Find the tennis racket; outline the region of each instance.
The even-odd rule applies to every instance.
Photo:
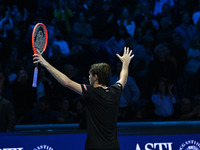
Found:
[[[48,40],[48,34],[46,26],[42,23],[37,23],[34,28],[32,34],[32,46],[34,54],[37,54],[37,51],[35,50],[40,50],[38,51],[42,54],[46,49],[47,44]],[[33,82],[32,87],[37,87],[38,70],[38,64],[36,64],[34,70]]]

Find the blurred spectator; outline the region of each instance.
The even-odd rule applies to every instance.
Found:
[[[191,41],[191,42],[187,55],[187,62],[185,68],[185,76],[186,82],[185,80],[186,88],[184,93],[188,96],[188,97],[193,98],[193,96],[200,92],[200,36],[196,35],[196,37],[195,35]]]
[[[6,11],[5,14],[4,18],[1,18],[0,23],[0,37],[3,38],[7,38],[8,35],[7,35],[9,31],[13,29],[14,25],[13,20],[11,16],[11,8],[8,6]]]
[[[192,17],[194,25],[198,24],[197,23],[200,19],[200,0],[198,0],[197,9],[193,12]]]
[[[96,38],[100,40],[101,41],[105,41],[109,39],[113,34],[117,26],[116,19],[116,15],[112,7],[112,3],[107,0],[106,0],[102,2],[99,7],[101,9],[96,13],[95,18],[94,22],[93,20],[94,26],[93,24],[94,34],[94,38]]]
[[[160,18],[159,26],[160,24],[158,32],[156,34],[156,42],[157,44],[165,42],[168,43],[170,42],[172,34],[174,31],[174,30],[171,25],[170,22],[172,21],[167,17],[164,17]]]
[[[62,113],[65,120],[65,123],[74,123],[75,121],[75,116],[76,114],[72,111],[70,110],[71,106],[71,104],[66,98],[62,98],[64,99],[61,101],[59,111]]]
[[[55,39],[53,41],[52,46],[57,45],[61,48],[60,49],[61,54],[65,56],[70,55],[70,50],[68,42],[64,39],[63,34],[61,30],[62,29],[57,28],[56,27],[54,32],[55,34]],[[52,55],[52,49],[50,49],[49,53],[49,57],[53,56]]]
[[[37,104],[39,103],[39,99],[42,97],[47,96],[47,95],[51,97],[52,95],[53,97],[53,90],[54,92],[53,87],[54,89],[53,84],[51,80],[46,74],[46,69],[45,71],[42,67],[41,69],[39,69],[38,79],[37,92]]]
[[[158,14],[163,12],[163,8],[162,10],[164,4],[167,4],[171,7],[175,6],[174,5],[174,0],[155,0],[154,7],[154,13],[152,13],[156,16]]]
[[[29,79],[28,75],[25,69],[23,67],[19,69],[17,73],[17,77],[13,82],[11,85],[12,90],[13,94],[13,103],[16,116],[17,121],[18,120],[20,116],[25,114],[26,112],[32,108],[34,101],[34,100],[36,97],[34,91],[34,89],[32,89],[31,83]]]
[[[115,54],[119,53],[118,54],[122,52],[125,44],[128,40],[130,37],[130,36],[127,32],[126,28],[122,25],[120,27],[119,25],[114,35],[105,42],[105,47],[108,52],[110,56],[110,61],[113,63],[115,55]]]
[[[194,7],[198,6],[197,5],[197,0],[189,0],[191,1],[185,0],[177,0],[173,2],[175,2],[175,4],[174,9],[176,14],[175,15],[178,23],[181,23],[182,21],[181,22],[182,18],[182,14],[186,12],[188,12],[192,13],[194,11]]]
[[[63,116],[60,112],[56,111],[51,108],[50,98],[48,96],[44,96],[39,99],[39,106],[30,110],[23,115],[18,121],[19,124],[44,124],[61,123],[65,123],[65,120]]]
[[[130,9],[129,11],[128,7],[123,7],[123,8],[120,13],[120,15],[117,21],[117,22],[119,26],[121,25],[125,26],[126,29],[128,34],[132,37],[134,37],[134,34],[136,26],[134,21],[133,20],[133,16],[131,14]]]
[[[174,7],[171,7],[168,3],[164,3],[162,7],[162,12],[159,13],[155,16],[158,21],[162,18],[165,17],[167,17],[169,21],[168,23],[169,25],[174,27],[175,26],[176,26],[178,22],[177,21],[175,17],[177,16],[175,16]]]
[[[178,114],[178,119],[183,120],[185,120],[187,118],[183,117],[187,114],[192,112],[193,110],[193,103],[191,99],[185,97],[183,98],[182,99],[180,105],[180,109],[176,110],[179,111]],[[187,119],[195,119],[191,117],[191,118],[188,117]]]
[[[150,36],[143,36],[140,41],[139,40],[133,49],[134,56],[134,60],[130,65],[130,75],[134,77],[141,91],[141,97],[139,97],[143,100],[145,100],[149,99],[150,93],[151,95],[149,88],[148,78],[149,66],[151,62],[153,59],[153,54],[151,48],[154,43],[154,39]]]
[[[4,85],[5,77],[1,68],[0,69],[0,132],[10,132],[14,130],[15,122],[15,116],[13,106],[11,101],[6,99],[4,96],[5,92],[5,90],[6,90]],[[9,94],[8,92],[7,94]]]
[[[110,62],[110,56],[109,52],[105,49],[98,43],[98,39],[94,39],[94,38],[90,40],[90,45],[88,47],[87,51],[84,53],[86,53],[85,56],[90,58],[90,60],[86,61],[89,63],[85,66],[91,66],[91,64],[98,62]],[[94,56],[96,57],[93,57]]]
[[[55,1],[54,8],[54,16],[56,20],[57,18],[59,22],[60,21],[64,22],[62,23],[60,24],[62,28],[63,23],[64,23],[64,29],[62,29],[62,32],[67,33],[67,36],[69,37],[66,37],[68,41],[69,40],[71,35],[70,36],[71,32],[71,20],[73,16],[72,10],[70,9],[68,5],[68,1],[62,0],[58,0],[60,1]]]
[[[184,12],[181,17],[182,21],[181,19],[181,24],[176,27],[175,30],[176,32],[182,36],[182,43],[183,47],[187,52],[188,50],[190,41],[191,41],[193,37],[196,33],[196,27],[193,25],[190,13],[188,12]]]
[[[153,21],[155,17],[154,16],[152,12],[151,5],[151,3],[147,1],[144,1],[141,5],[141,9],[139,13],[138,11],[137,15],[136,13],[133,19],[136,25],[136,27],[138,27],[145,23],[150,22],[152,23],[152,19]]]
[[[175,85],[176,91],[176,97],[178,101],[184,97],[183,92],[184,94],[184,89],[183,87],[185,86],[184,83],[185,82],[184,77],[184,72],[187,58],[187,54],[185,50],[182,45],[182,38],[179,34],[175,33],[172,34],[172,39],[169,45],[170,54],[171,60],[173,60],[176,66],[176,70],[177,76]]]
[[[86,129],[87,124],[86,123],[86,115],[85,117],[86,113],[84,108],[84,104],[82,103],[83,101],[82,97],[78,97],[80,98],[75,99],[72,104],[72,110],[75,114],[75,122],[78,122],[79,124],[79,128],[82,129]]]
[[[190,112],[183,114],[182,115],[180,118],[182,120],[192,120],[190,119],[195,120],[199,120],[200,116],[200,96],[198,93],[196,96],[195,94],[194,101],[194,106],[191,112]]]
[[[151,88],[154,84],[155,83],[157,83],[159,79],[163,77],[169,80],[170,84],[171,83],[175,82],[176,78],[176,67],[174,63],[170,60],[168,59],[169,53],[169,48],[164,44],[158,44],[155,48],[155,59],[150,63],[149,70],[149,78]]]
[[[118,120],[121,121],[133,120],[134,116],[135,118],[136,111],[137,111],[140,99],[140,90],[138,86],[133,77],[129,76],[128,75],[127,83],[124,88],[121,96],[119,110],[119,115]],[[111,77],[110,82],[111,85],[115,83],[119,80],[119,76],[121,69],[121,61],[119,64],[118,62],[115,66],[113,74]]]
[[[165,79],[160,79],[157,84],[155,88],[155,90],[152,95],[152,102],[154,103],[155,109],[154,111],[155,115],[155,119],[161,120],[164,119],[173,119],[174,111],[174,105],[176,102],[176,98],[174,97],[172,89],[174,85],[173,84],[169,84],[167,80]]]
[[[78,95],[80,94],[75,93],[77,92],[72,91],[69,89],[65,87],[64,87],[59,83],[55,83],[54,85],[55,87],[56,95],[59,95],[60,97],[64,97],[68,99],[70,103],[75,99],[80,96]],[[79,83],[80,83],[80,79],[78,75],[78,70],[71,64],[65,63],[67,64],[64,64],[62,71],[65,74],[71,79],[74,81],[78,82]]]
[[[66,60],[66,56],[61,53],[61,51],[60,46],[56,44],[57,45],[53,45],[51,49],[51,51],[52,55],[49,57],[48,58],[49,62],[53,65],[59,69],[62,69],[63,65],[64,65]]]
[[[75,39],[77,42],[78,43],[84,45],[88,45],[92,36],[93,36],[93,32],[92,25],[89,23],[88,22],[86,17],[84,11],[82,11],[78,13],[77,19],[74,23],[74,29]]]

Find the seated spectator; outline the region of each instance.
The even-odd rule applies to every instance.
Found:
[[[8,6],[6,11],[5,14],[4,19],[3,17],[0,21],[0,37],[3,38],[7,38],[8,36],[8,32],[12,30],[14,26],[13,20],[11,16],[11,10],[9,6]]]
[[[15,122],[15,116],[13,107],[12,102],[8,100],[4,97],[4,93],[3,93],[5,89],[4,86],[5,77],[2,70],[1,69],[0,67],[0,132],[10,132],[14,130]]]
[[[39,106],[30,110],[30,111],[26,113],[19,119],[18,123],[21,124],[44,124],[61,123],[65,123],[65,120],[63,116],[60,112],[56,111],[51,108],[50,99],[49,97],[45,96],[44,96],[39,99]]]
[[[54,33],[55,31],[55,38],[52,44],[52,46],[57,45],[61,48],[60,49],[61,54],[65,56],[70,55],[70,49],[67,41],[64,39],[63,34],[61,30],[62,29],[56,28],[55,29]],[[49,53],[49,57],[53,56],[52,55],[52,51],[50,48]]]
[[[61,53],[61,50],[59,45],[53,45],[51,51],[52,55],[49,57],[48,58],[49,62],[53,65],[59,69],[62,69],[63,64],[64,65],[66,57]]]
[[[197,94],[194,99],[194,106],[191,112],[190,112],[183,114],[182,115],[180,118],[182,120],[192,120],[190,119],[195,120],[199,120],[200,116],[200,95],[198,94]]]
[[[59,108],[59,112],[61,112],[65,120],[65,123],[75,123],[76,122],[75,118],[76,114],[72,111],[70,110],[71,106],[71,104],[67,98],[63,98],[60,104]]]
[[[71,35],[70,36],[71,32],[71,20],[73,16],[73,11],[72,13],[71,7],[70,9],[67,3],[69,2],[64,0],[58,0],[60,1],[55,1],[54,6],[53,4],[54,8],[53,13],[55,19],[57,19],[62,22],[61,26],[65,28],[61,30],[65,33],[67,33],[67,35],[66,35],[68,40],[69,40]]]
[[[119,121],[124,121],[133,120],[134,117],[137,110],[138,106],[140,102],[140,90],[136,82],[133,77],[129,76],[128,75],[127,83],[124,88],[121,96],[119,110],[119,118],[118,116]],[[119,76],[121,69],[121,63],[117,63],[115,69],[114,67],[115,72],[114,73],[111,77],[110,82],[110,84],[114,84],[115,83],[119,80]]]
[[[200,1],[198,0],[196,8],[197,6],[197,9],[193,12],[192,17],[192,18],[194,25],[198,25],[197,24],[200,19]]]
[[[181,100],[180,107],[177,111],[179,112],[177,112],[178,114],[178,119],[181,120],[186,120],[184,119],[188,120],[195,119],[192,117],[184,118],[184,115],[191,113],[193,110],[193,104],[191,99],[186,97],[185,97]]]
[[[75,116],[75,122],[79,123],[79,128],[82,129],[86,129],[87,124],[86,123],[86,113],[84,108],[84,104],[81,102],[83,102],[82,97],[79,97],[73,101],[72,106],[72,110],[75,115],[74,118]]]
[[[78,18],[74,23],[74,27],[75,41],[80,44],[84,45],[88,45],[90,41],[90,39],[93,35],[93,32],[92,25],[86,21],[86,17],[84,12],[83,11],[78,14]]]
[[[36,94],[33,92],[35,92],[33,88],[32,89],[32,84],[30,79],[29,78],[28,74],[25,68],[24,67],[20,67],[17,72],[17,78],[12,82],[11,87],[13,95],[13,103],[16,117],[17,121],[21,115],[23,115],[31,109],[34,103],[34,99],[36,98]],[[27,107],[24,107],[25,106]]]
[[[193,99],[195,97],[192,97],[200,92],[200,37],[199,35],[195,35],[197,36],[194,36],[190,44],[190,46],[187,55],[187,60],[185,68],[185,87],[186,85],[185,94],[187,95],[184,95]]]
[[[106,49],[108,52],[109,53],[111,62],[113,63],[114,59],[113,57],[115,57],[115,54],[120,53],[123,51],[123,48],[125,44],[130,37],[130,36],[127,32],[126,28],[122,25],[118,26],[118,27],[116,31],[114,35],[113,33],[113,36],[106,41],[105,44]]]
[[[157,21],[158,20],[159,20],[164,17],[167,17],[169,21],[168,23],[169,25],[174,27],[175,26],[177,25],[177,19],[174,17],[176,17],[174,11],[173,7],[174,8],[175,7],[170,6],[170,4],[168,3],[164,3],[162,6],[162,11],[155,16]]]
[[[158,14],[163,12],[163,8],[162,10],[163,6],[163,5],[167,4],[171,7],[175,6],[174,5],[174,0],[155,0],[154,7],[154,13],[152,14],[157,15],[158,15]]]
[[[155,22],[153,21],[155,17],[154,16],[151,9],[151,4],[150,2],[145,0],[141,5],[140,8],[141,6],[141,11],[140,11],[134,15],[133,19],[136,25],[136,27],[138,27],[145,23],[151,23]]]
[[[187,54],[185,50],[182,45],[182,38],[179,34],[175,33],[174,33],[170,36],[172,36],[172,39],[169,45],[170,53],[170,58],[174,60],[176,67],[177,76],[176,81],[176,96],[177,100],[180,100],[185,96],[183,95],[184,91],[184,81],[185,83],[184,76],[184,72],[187,58]]]
[[[170,19],[167,17],[162,17],[159,21],[159,22],[160,27],[157,33],[156,34],[156,42],[159,43],[167,42],[168,44],[171,40],[171,36],[174,31],[174,30],[170,24]]]
[[[155,119],[162,120],[168,119],[172,119],[174,114],[174,105],[176,102],[176,98],[174,96],[172,89],[174,85],[173,84],[169,84],[167,80],[165,79],[160,79],[160,80],[157,84],[155,88],[155,90],[152,95],[152,102],[154,103],[155,109],[154,111],[155,115]]]
[[[80,97],[78,96],[80,95],[75,92],[67,88],[62,86],[61,84],[56,82],[54,85],[56,87],[54,87],[56,92],[58,96],[63,97],[65,97],[71,102],[78,97]],[[64,74],[65,74],[71,79],[74,81],[79,82],[80,84],[80,79],[78,75],[78,71],[77,68],[76,68],[72,65],[67,63],[65,64],[64,65],[62,69]]]
[[[135,28],[136,28],[135,22],[134,22],[130,11],[127,7],[123,7],[123,8],[120,13],[121,14],[117,21],[117,22],[119,26],[121,25],[125,26],[126,29],[128,34],[132,37],[134,37]]]
[[[163,77],[169,80],[169,82],[175,82],[176,78],[176,66],[168,57],[170,53],[169,48],[164,44],[160,44],[156,46],[154,50],[155,52],[155,59],[150,63],[149,70],[149,77],[150,85],[151,87],[155,84],[153,83],[157,83],[158,80]]]
[[[188,51],[189,45],[189,44],[192,39],[196,34],[197,33],[196,30],[197,30],[195,26],[193,24],[191,20],[192,20],[189,12],[184,12],[181,17],[182,17],[181,24],[179,25],[175,28],[175,32],[181,35],[183,40],[182,41],[183,48],[187,51]]]
[[[111,2],[109,0],[105,0],[104,2],[103,0],[99,7],[100,8],[98,12],[95,14],[95,18],[92,25],[94,30],[94,38],[95,38],[99,39],[102,43],[110,38],[115,31],[115,30],[117,27],[116,19],[116,15],[113,9]]]
[[[54,95],[53,84],[52,80],[47,76],[46,72],[47,71],[43,69],[45,68],[40,68],[42,69],[39,69],[38,79],[37,90],[36,88],[37,94],[37,103],[39,103],[39,99],[44,96],[52,96]]]

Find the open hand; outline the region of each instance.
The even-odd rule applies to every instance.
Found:
[[[123,53],[123,56],[120,56],[119,54],[116,54],[117,57],[120,59],[122,63],[126,63],[129,64],[131,60],[134,57],[134,54],[132,54],[132,50],[129,51],[129,47],[124,47],[124,53]],[[132,55],[131,54],[132,54]]]

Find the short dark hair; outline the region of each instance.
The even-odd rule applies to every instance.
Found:
[[[93,64],[90,68],[89,73],[91,73],[94,77],[95,73],[98,77],[98,80],[99,84],[106,85],[108,85],[111,73],[111,71],[110,66],[106,63],[95,63],[97,64]]]

